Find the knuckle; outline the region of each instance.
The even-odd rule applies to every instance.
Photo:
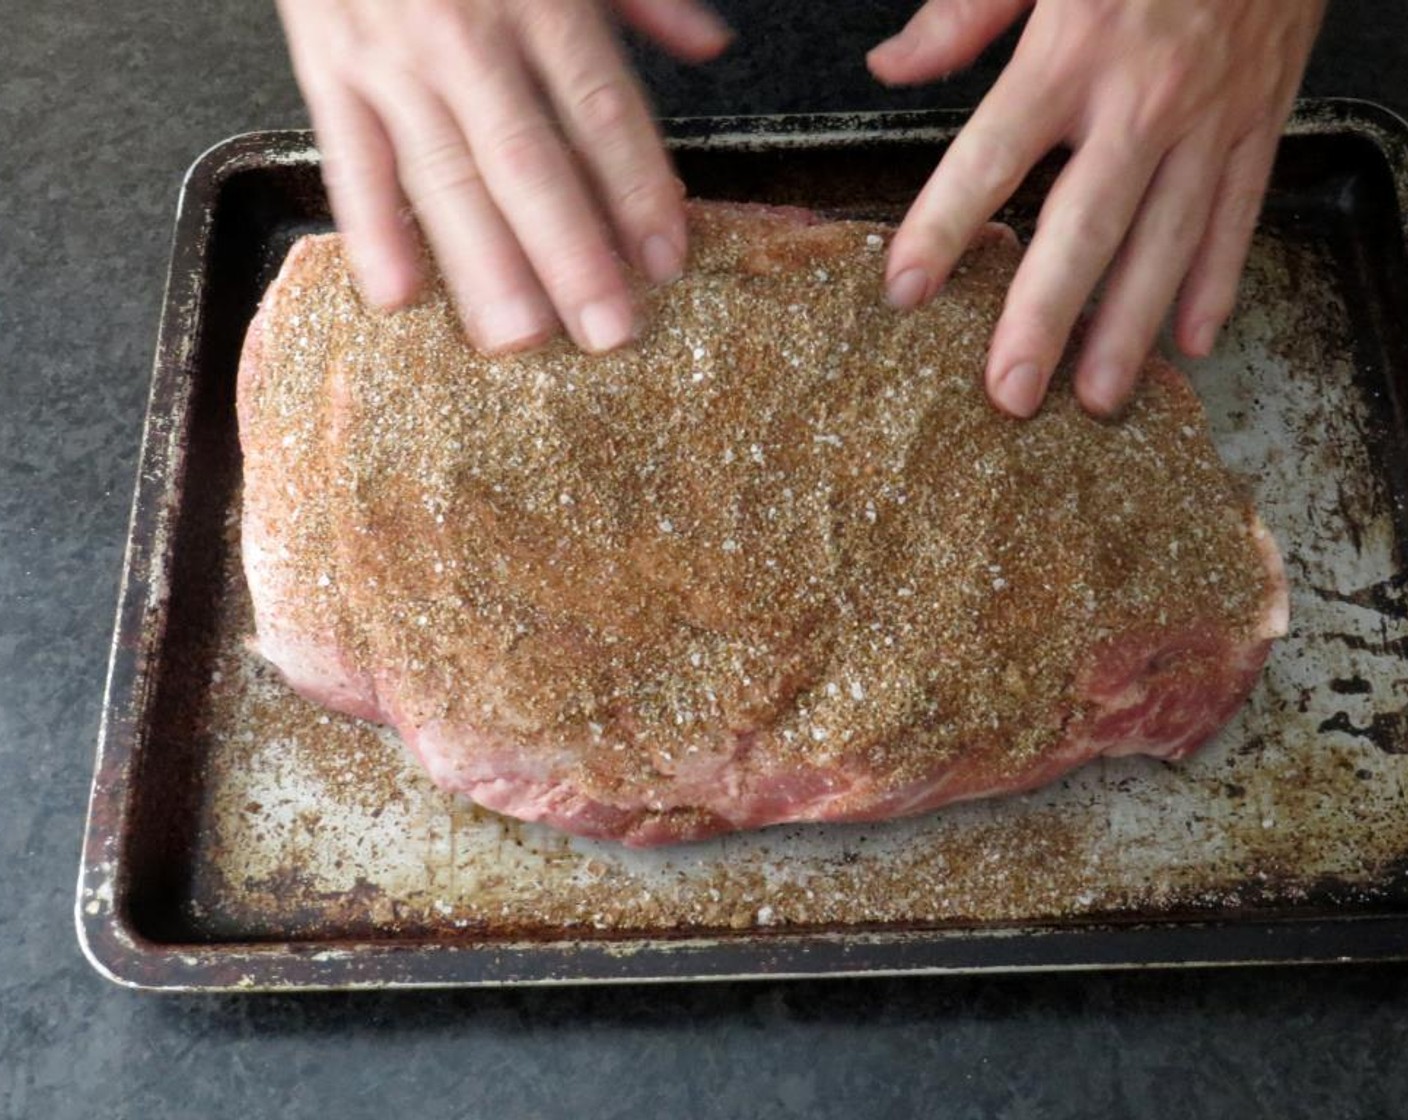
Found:
[[[1088,0],[1086,7],[1086,23],[1098,26],[1103,25],[1108,26],[1125,14],[1128,6],[1126,0]]]
[[[1077,379],[1088,378],[1103,369],[1119,371],[1124,379],[1133,380],[1153,344],[1163,308],[1154,309],[1146,307],[1132,308],[1125,302],[1116,309],[1108,302],[1103,302],[1098,315],[1085,340],[1077,369]],[[1118,310],[1118,321],[1111,316],[1111,310]]]
[[[1163,234],[1162,240],[1184,254],[1190,254],[1203,238],[1207,225],[1207,214],[1205,209],[1183,206],[1170,216]]]
[[[526,186],[538,185],[551,179],[557,166],[554,156],[556,141],[551,128],[540,120],[521,123],[504,131],[489,141],[486,156],[493,161],[506,177]]]
[[[448,35],[459,35],[465,27],[465,13],[462,6],[451,0],[411,0],[411,23],[425,40],[431,42],[440,42]]]
[[[535,0],[535,2],[521,4],[518,9],[517,17],[520,28],[527,37],[541,44],[554,44],[571,43],[577,38],[582,16],[580,6],[567,0]]]
[[[1166,145],[1175,133],[1182,128],[1189,111],[1189,73],[1182,66],[1166,68],[1152,79],[1139,100],[1139,107],[1130,125],[1131,141],[1137,144]]]
[[[1212,209],[1213,201],[1210,197],[1204,202],[1185,195],[1170,198],[1162,180],[1156,179],[1150,190],[1150,201],[1145,204],[1143,216],[1137,219],[1131,229],[1124,256],[1136,253],[1146,258],[1152,251],[1152,246],[1160,246],[1177,254],[1182,259],[1188,259],[1207,234],[1213,215]],[[1163,190],[1163,199],[1153,200],[1153,192]]]
[[[420,50],[411,42],[398,37],[387,41],[374,49],[367,49],[348,56],[343,63],[345,79],[350,83],[363,84],[372,89],[397,89],[412,82],[419,83],[423,61]]]
[[[678,197],[670,180],[651,177],[627,181],[614,192],[615,205],[619,210],[628,212],[647,211],[661,211],[678,205]]]
[[[465,15],[452,0],[406,0],[404,14],[398,19],[377,22],[376,30],[368,33],[363,44],[363,60],[349,59],[349,63],[355,65],[360,61],[375,63],[378,59],[386,66],[406,75],[414,76],[424,74],[428,59],[436,59],[445,43],[456,40],[464,33]]]
[[[477,186],[480,180],[480,174],[473,158],[463,145],[453,141],[445,141],[421,151],[413,158],[409,176],[416,185],[417,193],[423,197],[457,192]]]
[[[974,138],[963,154],[959,170],[971,191],[988,199],[1005,200],[1018,186],[1025,171],[1015,146],[998,139],[984,136]]]
[[[1038,75],[1049,90],[1082,90],[1089,86],[1092,77],[1087,40],[1063,30],[1057,32],[1054,38],[1039,51],[1025,42],[1020,42],[1014,55],[1014,64],[1021,64],[1028,74]]]
[[[1230,190],[1223,204],[1223,220],[1230,233],[1238,237],[1248,237],[1255,228],[1261,212],[1263,193],[1259,186],[1255,187],[1242,185]]]
[[[912,259],[926,264],[931,270],[940,271],[950,267],[961,255],[966,246],[964,235],[942,214],[925,214],[907,230],[901,230],[892,243],[891,253],[892,259]]]
[[[1063,212],[1063,233],[1077,250],[1083,253],[1112,249],[1121,242],[1127,230],[1127,226],[1120,211],[1108,205],[1102,205],[1098,201],[1069,204]]]
[[[582,304],[615,295],[621,288],[619,270],[605,249],[592,243],[584,243],[559,252],[540,274],[541,281],[546,289],[568,304]]]
[[[453,0],[418,0],[418,10],[413,23],[414,33],[406,38],[405,48],[409,53],[401,59],[402,70],[414,75],[422,75],[429,67],[440,81],[458,81],[466,70],[477,72],[504,65],[507,55],[499,47],[507,38],[501,17],[491,11],[471,16],[464,5]]]
[[[1192,18],[1194,22],[1185,35],[1168,46],[1159,69],[1164,84],[1179,90],[1191,90],[1197,86],[1202,75],[1208,72],[1219,72],[1217,56],[1220,51],[1221,37],[1215,34],[1211,23],[1212,15],[1199,11]]]
[[[632,95],[622,78],[612,78],[589,86],[573,98],[573,115],[585,132],[595,136],[608,135],[623,130],[632,122],[634,105]]]

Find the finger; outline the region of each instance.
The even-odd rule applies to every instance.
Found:
[[[701,62],[715,58],[727,48],[734,34],[725,21],[707,5],[690,0],[616,0],[614,6],[621,20],[647,36],[684,61]]]
[[[633,305],[621,269],[589,193],[545,112],[517,51],[494,28],[469,27],[442,45],[443,82],[449,107],[470,145],[492,198],[526,254],[538,278],[575,341],[590,352],[607,351],[630,341],[636,332]],[[554,12],[559,6],[546,5],[540,10]]]
[[[556,317],[515,237],[493,204],[456,121],[437,98],[414,81],[400,81],[385,86],[385,107],[399,159],[401,179],[415,206],[446,283],[472,340],[485,351],[500,352],[533,346],[547,338],[556,326]]]
[[[1099,415],[1112,415],[1126,400],[1207,227],[1215,194],[1221,142],[1215,128],[1209,127],[1184,139],[1164,160],[1145,197],[1133,227],[1113,267],[1075,376],[1075,391],[1084,408]]]
[[[680,277],[686,254],[686,217],[675,176],[639,86],[629,72],[610,28],[590,6],[563,6],[552,19],[544,19],[531,29],[527,47],[569,138],[594,181],[597,194],[606,207],[627,256],[652,282],[665,283]]]
[[[931,81],[968,66],[1031,5],[1031,0],[928,0],[898,34],[876,46],[867,54],[867,64],[873,75],[887,85],[911,84]]]
[[[995,404],[1012,415],[1025,418],[1034,415],[1082,308],[1123,241],[1155,169],[1156,157],[1130,147],[1121,130],[1103,129],[1073,157],[1050,192],[1039,219],[1038,230],[1010,288],[1004,311],[995,331],[987,371],[988,391]]]
[[[954,141],[910,209],[892,241],[887,264],[886,297],[895,308],[911,309],[933,296],[981,226],[1004,204],[1037,160],[1059,142],[1069,114],[1068,93],[1062,89],[1047,91],[1033,85],[1026,68],[1009,66]]]
[[[420,282],[418,249],[412,230],[402,216],[406,204],[397,179],[395,154],[380,117],[352,90],[339,86],[309,94],[308,102],[322,157],[322,173],[336,225],[342,231],[352,265],[365,298],[381,308],[404,306],[415,298]]]
[[[1237,290],[1273,167],[1279,139],[1279,130],[1264,130],[1249,136],[1232,149],[1213,202],[1211,217],[1183,289],[1175,334],[1179,346],[1189,357],[1205,357],[1212,352],[1218,333],[1230,316],[1235,305]]]

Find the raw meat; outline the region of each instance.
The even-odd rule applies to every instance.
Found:
[[[986,343],[1022,250],[1005,230],[989,228],[931,308],[900,317],[878,299],[888,226],[819,220],[807,211],[693,203],[690,274],[670,288],[642,293],[650,326],[635,348],[595,359],[559,340],[537,354],[484,359],[465,344],[443,291],[399,315],[371,314],[359,300],[336,235],[304,238],[293,247],[248,333],[238,380],[245,469],[242,539],[260,650],[300,693],[332,709],[393,724],[438,784],[493,809],[584,835],[650,846],[787,821],[874,820],[1036,787],[1099,755],[1185,756],[1214,734],[1246,698],[1287,618],[1286,582],[1275,545],[1211,446],[1199,402],[1175,368],[1153,358],[1127,415],[1115,424],[1086,418],[1060,383],[1037,420],[1015,423],[989,407],[980,384]]]

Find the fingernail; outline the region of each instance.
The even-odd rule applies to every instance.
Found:
[[[363,270],[360,280],[360,285],[364,299],[375,308],[379,310],[390,310],[400,303],[400,293],[394,282],[394,278],[387,276],[376,270],[369,271]]]
[[[363,300],[379,310],[391,310],[406,302],[404,291],[406,285],[397,277],[395,267],[386,267],[382,262],[371,259],[369,255],[358,254],[353,257],[353,268]]]
[[[1009,370],[998,382],[994,394],[1000,407],[1015,416],[1025,419],[1034,416],[1040,407],[1043,384],[1040,370],[1034,363],[1022,363]]]
[[[914,267],[901,272],[887,283],[886,297],[891,306],[898,310],[911,310],[920,304],[927,293],[930,283],[929,275],[922,268]]]
[[[1125,371],[1121,366],[1108,362],[1094,365],[1085,375],[1080,394],[1081,399],[1088,409],[1099,414],[1106,415],[1114,413],[1122,403],[1126,392],[1128,379]]]
[[[540,310],[528,302],[509,300],[498,303],[483,305],[476,309],[475,317],[479,345],[489,352],[502,352],[525,348],[542,339],[548,332],[549,326]]]
[[[1192,357],[1204,358],[1210,355],[1215,347],[1218,330],[1218,324],[1214,321],[1206,321],[1197,325],[1192,332]]]
[[[696,32],[710,36],[726,44],[734,39],[734,32],[721,16],[708,7],[686,7],[687,18],[694,20]]]
[[[646,274],[653,283],[660,284],[670,283],[680,278],[683,271],[683,254],[675,244],[662,234],[652,234],[643,241],[641,253]]]
[[[595,352],[604,352],[620,346],[631,340],[634,334],[634,319],[629,307],[619,300],[603,300],[587,304],[579,313],[579,330],[588,350]]]
[[[914,52],[915,44],[907,36],[897,35],[880,43],[872,49],[871,55],[884,54],[892,61],[902,61]]]

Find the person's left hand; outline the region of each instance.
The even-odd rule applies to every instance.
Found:
[[[1182,289],[1175,334],[1189,356],[1206,356],[1230,313],[1277,147],[1323,13],[1324,0],[928,0],[901,33],[872,50],[868,60],[873,74],[890,85],[926,82],[965,66],[1026,10],[1032,12],[1011,62],[944,157],[893,239],[887,269],[887,296],[896,307],[911,308],[933,297],[978,229],[1000,208],[1043,154],[1064,143],[1075,151],[1044,204],[1036,234],[1012,286],[988,356],[987,387],[995,404],[1017,417],[1035,414],[1077,319],[1102,277],[1108,282],[1075,371],[1075,393],[1089,412],[1111,414],[1126,401],[1167,310]]]

